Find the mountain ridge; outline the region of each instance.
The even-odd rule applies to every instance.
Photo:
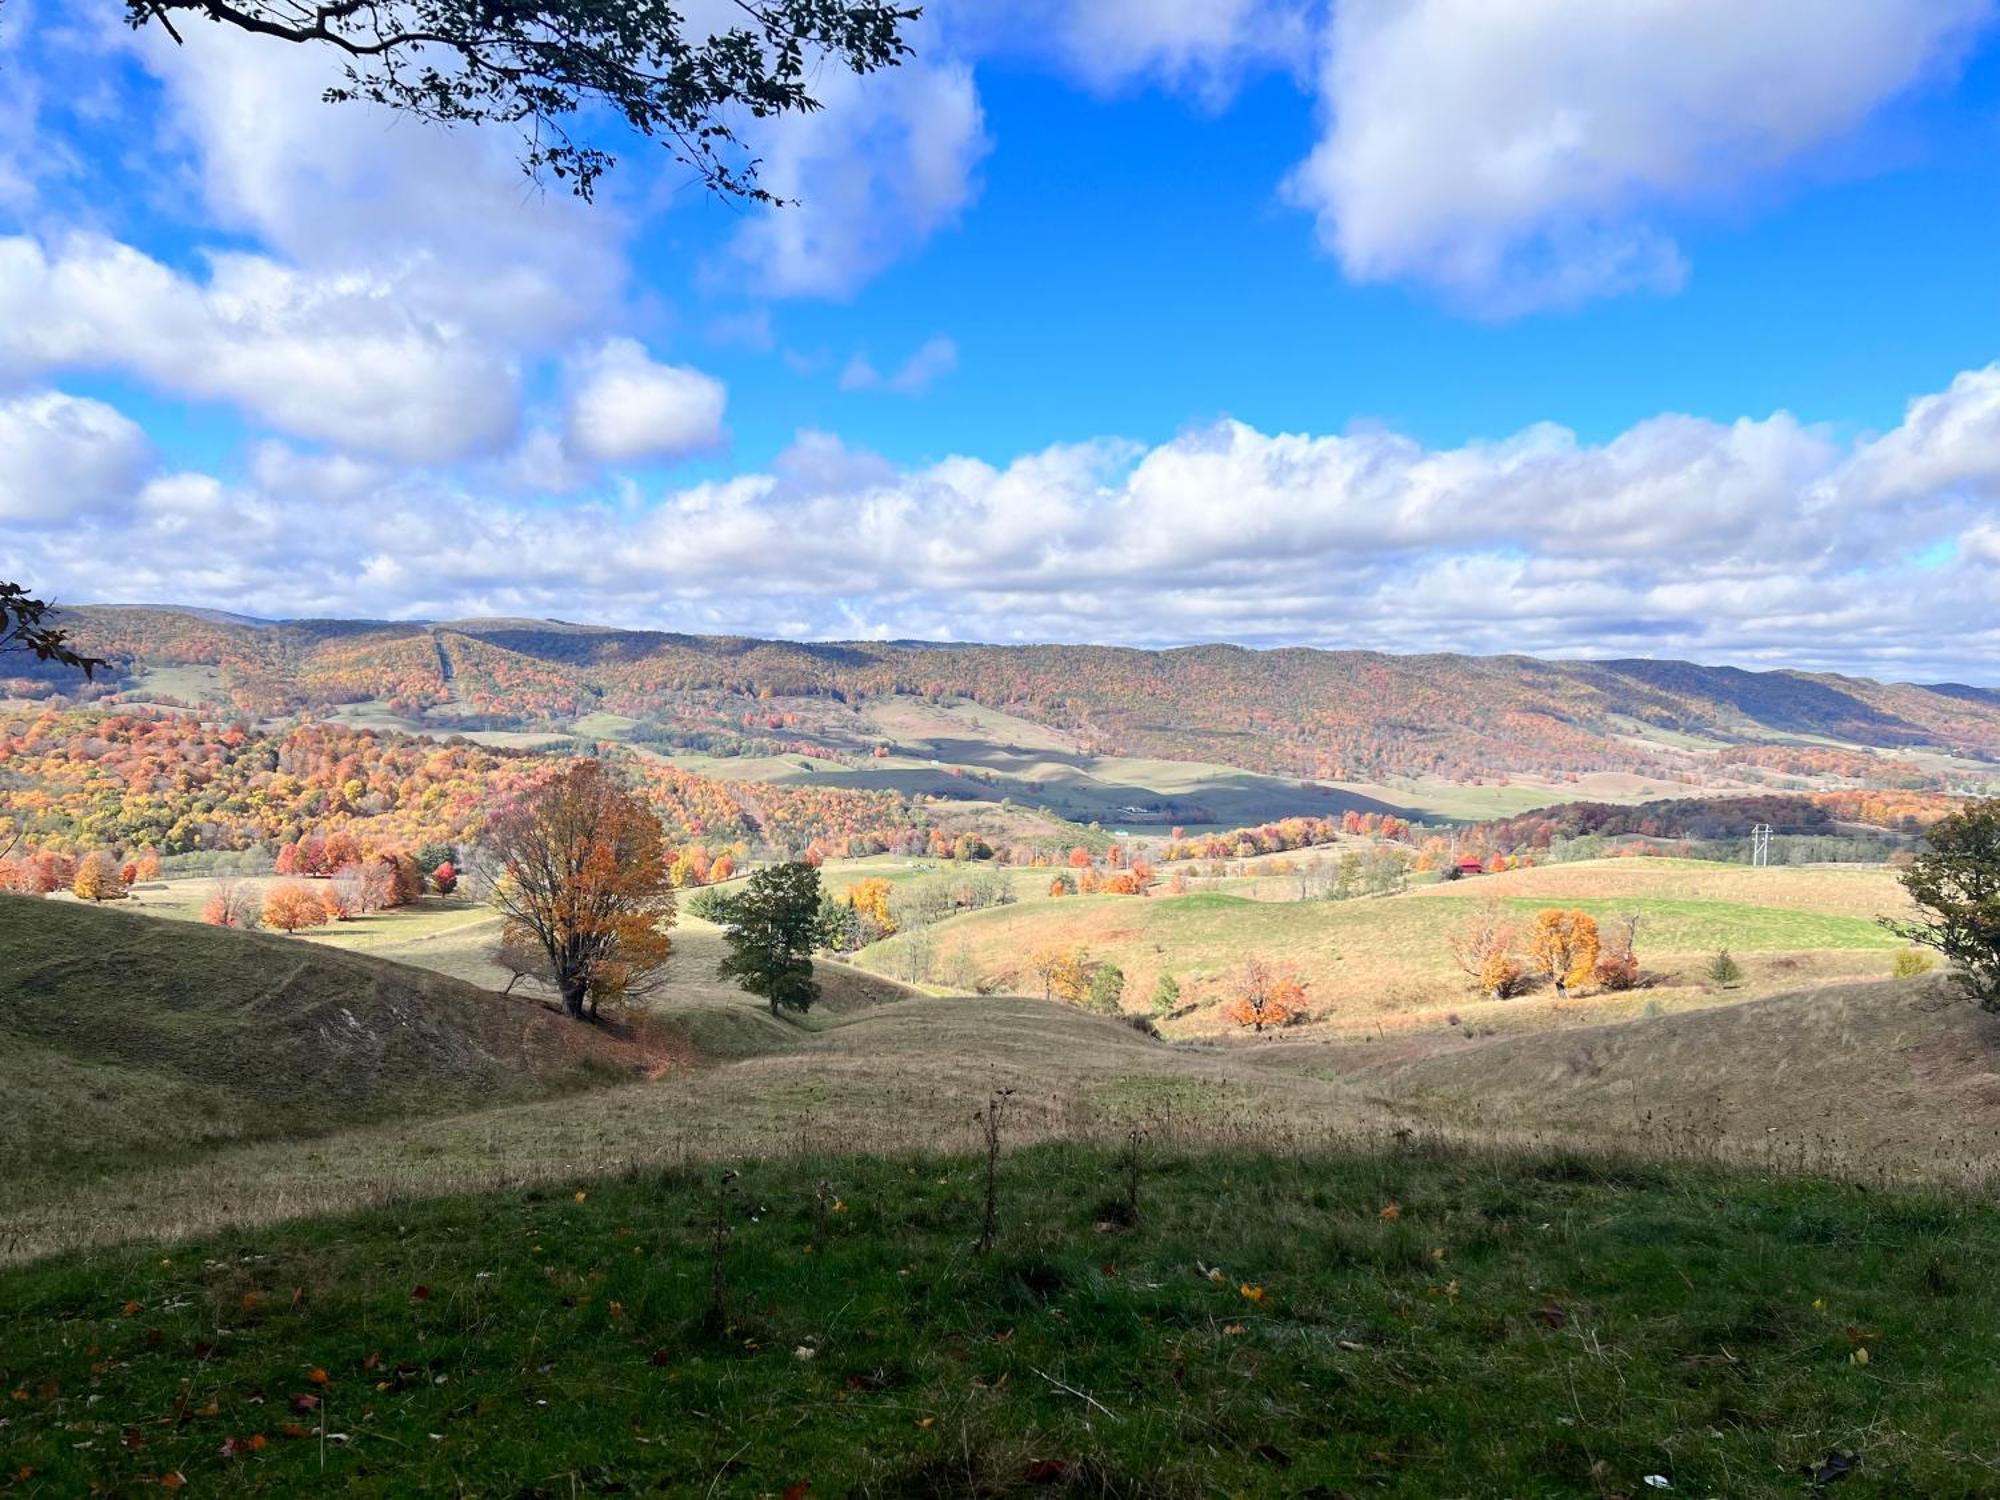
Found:
[[[368,703],[427,729],[565,731],[608,715],[652,744],[674,749],[863,755],[888,735],[859,706],[897,698],[970,703],[1059,734],[1079,753],[1227,764],[1256,772],[1340,781],[1395,775],[1471,780],[1496,774],[1568,775],[1607,770],[1671,777],[1689,772],[1703,753],[1725,746],[1816,742],[1880,752],[1937,754],[1967,762],[2000,763],[2000,692],[1965,684],[1922,685],[1784,668],[1754,669],[1658,658],[1552,658],[1199,644],[1165,648],[1048,644],[843,642],[707,635],[509,618],[427,622],[318,619],[253,623],[220,612],[134,606],[70,606],[61,615],[81,648],[111,660],[107,691],[141,694],[164,667],[212,668],[215,680],[198,685],[220,711],[261,718]]]

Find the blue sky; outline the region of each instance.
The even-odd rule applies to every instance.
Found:
[[[119,28],[114,1],[0,0],[0,569],[72,598],[170,599],[266,614],[533,614],[740,633],[1326,644],[1583,655],[1660,654],[1992,682],[2000,629],[2000,290],[1991,274],[2000,183],[2000,16],[1991,0],[1773,0],[1764,6],[1607,0],[940,0],[894,76],[826,79],[826,115],[756,137],[771,182],[802,204],[775,212],[712,201],[637,142],[595,208],[523,184],[506,132],[444,134],[316,100],[326,61],[200,26],[184,49]]]

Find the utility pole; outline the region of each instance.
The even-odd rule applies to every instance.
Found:
[[[1754,867],[1764,867],[1770,864],[1770,848],[1773,829],[1769,824],[1760,823],[1752,829],[1752,863]]]

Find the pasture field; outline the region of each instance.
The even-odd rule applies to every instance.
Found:
[[[735,1057],[790,1044],[801,1030],[813,1031],[853,996],[883,997],[903,993],[903,986],[832,963],[822,965],[831,1001],[824,1009],[797,1020],[775,1021],[734,987],[718,982],[715,968],[724,951],[718,928],[683,909],[672,932],[674,955],[646,996],[647,1014],[662,1019],[671,1039],[682,1041],[710,1057]],[[425,897],[413,905],[312,928],[273,941],[349,953],[441,974],[487,991],[512,991],[525,1000],[551,1006],[556,996],[532,982],[520,982],[494,958],[502,923],[492,908],[466,897]],[[195,923],[218,880],[210,876],[142,884],[130,906],[145,915]],[[234,882],[258,895],[282,877],[247,877]],[[76,904],[59,895],[55,905]]]
[[[1290,877],[1216,881],[1183,895],[1034,897],[1014,905],[965,914],[930,929],[938,949],[966,945],[985,989],[1040,992],[1029,961],[1037,949],[1078,947],[1124,971],[1128,1009],[1144,1008],[1160,975],[1173,975],[1193,1013],[1167,1024],[1172,1036],[1226,1030],[1218,1012],[1243,961],[1251,955],[1295,968],[1308,983],[1317,1034],[1349,1035],[1446,1025],[1452,1015],[1482,1027],[1546,1026],[1757,997],[1809,983],[1884,976],[1899,942],[1876,923],[1877,914],[1902,912],[1905,898],[1893,874],[1883,868],[1839,866],[1755,870],[1695,861],[1626,859],[1559,865],[1419,886],[1399,895],[1338,901],[1268,900]],[[1618,997],[1482,1002],[1453,964],[1445,936],[1490,900],[1524,928],[1541,907],[1556,905],[1590,911],[1607,930],[1628,912],[1639,915],[1638,950],[1654,984]],[[1708,957],[1726,945],[1747,971],[1743,984],[1716,993],[1702,976]],[[882,972],[900,972],[899,935],[862,951],[856,962]]]
[[[749,1164],[728,1188],[719,1316],[711,1316],[716,1172],[670,1168],[435,1199],[189,1244],[133,1244],[0,1272],[0,1357],[10,1481],[17,1492],[349,1493],[1000,1496],[1039,1494],[1184,1496],[1649,1494],[1795,1496],[1838,1476],[1846,1496],[1974,1495],[1991,1466],[2000,1399],[1989,1373],[2000,1299],[1984,1269],[2000,1251],[2000,1213],[1983,1203],[1572,1155],[1141,1150],[1131,1215],[1118,1156],[1103,1148],[1050,1144],[1002,1161],[994,1249],[980,1255],[981,1169],[972,1156],[803,1156]]]
[[[534,1003],[498,1000],[485,990],[433,973],[272,936],[226,932],[71,903],[0,896],[0,1179],[61,1181],[74,1172],[145,1166],[242,1141],[312,1135],[363,1122],[437,1114],[576,1091],[631,1075],[634,1060],[601,1033],[566,1026]]]

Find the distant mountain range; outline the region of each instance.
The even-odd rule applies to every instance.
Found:
[[[309,620],[266,622],[217,611],[158,606],[80,606],[62,613],[80,646],[113,662],[105,690],[127,700],[208,704],[217,712],[260,718],[363,706],[428,729],[576,729],[634,739],[663,748],[812,750],[864,755],[878,728],[860,707],[896,696],[973,703],[1061,735],[1080,752],[1220,763],[1260,772],[1342,779],[1432,775],[1457,780],[1507,773],[1558,775],[1606,770],[1696,775],[1715,758],[1771,758],[1851,757],[1850,770],[1947,780],[2000,761],[2000,690],[1961,684],[1906,685],[1830,674],[1742,669],[1657,660],[1574,661],[1202,645],[1166,650],[1054,645],[1015,646],[861,642],[809,643],[640,631],[521,619],[408,622]],[[59,682],[52,674],[9,662],[21,691],[46,693]]]

